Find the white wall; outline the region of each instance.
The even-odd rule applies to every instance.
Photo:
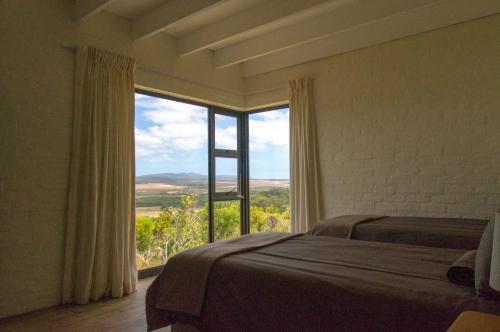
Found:
[[[289,79],[299,75],[308,75],[314,78],[316,114],[318,129],[321,181],[322,217],[330,217],[342,214],[369,213],[396,215],[448,216],[489,218],[500,206],[500,86],[498,33],[500,29],[500,15],[495,15],[329,58],[251,78],[246,80],[247,102],[248,107],[286,100],[286,91],[280,87]]]
[[[242,83],[238,67],[221,70],[213,70],[210,53],[202,53],[180,59],[176,57],[173,41],[161,35],[133,44],[130,38],[130,21],[104,12],[79,26],[71,20],[72,0],[2,0],[0,4],[0,156],[0,291],[0,318],[58,304],[60,300],[65,224],[66,195],[71,134],[74,51],[63,47],[86,44],[136,56],[138,60],[137,80],[139,85],[221,105],[243,106]]]

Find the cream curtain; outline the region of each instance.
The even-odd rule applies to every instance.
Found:
[[[289,96],[290,120],[290,208],[291,232],[304,232],[310,229],[319,220],[319,207],[317,145],[315,120],[312,91],[312,81],[307,78],[299,78],[289,82],[288,86]]]
[[[134,149],[134,71],[135,61],[131,58],[92,48],[82,47],[77,51],[76,62],[72,151],[70,169],[63,292],[63,303],[75,302],[81,304],[107,296],[120,297],[135,290],[137,278],[137,271],[135,259],[135,228],[134,183],[135,172]]]

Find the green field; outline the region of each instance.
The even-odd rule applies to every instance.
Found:
[[[146,215],[152,216],[159,213],[162,208],[179,208],[182,204],[182,197],[186,195],[196,196],[197,206],[202,207],[208,202],[208,185],[206,176],[195,174],[189,174],[185,178],[181,178],[176,174],[167,174],[162,177],[159,175],[148,175],[139,177],[136,186],[136,212],[137,216]],[[280,189],[287,191],[289,185],[288,180],[259,180],[250,180],[250,198],[252,202],[260,206],[267,206],[271,204],[283,204],[276,200],[283,195]],[[234,179],[227,177],[217,181],[217,188],[220,190],[228,190],[234,186]]]
[[[208,238],[208,218],[206,177],[190,174],[184,180],[177,174],[167,174],[163,175],[150,175],[138,178],[136,185],[137,245],[138,250],[137,259],[139,269],[160,265],[165,263],[167,259],[176,253],[192,247],[206,243]],[[251,180],[250,187],[250,224],[251,232],[276,231],[289,231],[289,185],[288,180]],[[219,240],[232,238],[240,234],[240,214],[239,201],[215,202],[214,209],[215,240]],[[217,182],[217,188],[231,187],[234,183],[234,179],[228,178]]]

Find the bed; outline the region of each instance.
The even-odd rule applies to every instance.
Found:
[[[444,331],[463,310],[470,310],[500,314],[500,302],[482,300],[476,296],[474,288],[451,283],[446,277],[447,269],[466,252],[462,250],[353,240],[324,236],[276,233],[250,234],[231,241],[223,241],[190,250],[173,257],[147,291],[146,308],[149,329],[153,330],[173,323],[183,324],[207,331]]]
[[[347,215],[329,219],[321,222],[314,226],[308,233],[314,235],[331,236],[368,241],[400,243],[405,244],[447,248],[469,250],[477,249],[482,234],[489,220],[475,219],[443,218],[415,217],[395,217],[368,215]]]

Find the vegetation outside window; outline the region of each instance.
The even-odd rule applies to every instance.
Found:
[[[289,200],[289,112],[288,108],[273,110],[249,114],[249,149],[250,227],[250,232],[260,232],[269,231],[286,232],[290,231]]]
[[[208,239],[208,216],[206,207],[208,196],[208,156],[207,141],[208,109],[204,107],[157,97],[136,93],[135,137],[136,143],[136,222],[137,262],[139,270],[165,264],[168,258],[180,251],[206,243]]]
[[[168,98],[145,92],[137,92],[136,97],[135,133],[136,147],[136,205],[137,257],[138,269],[144,271],[155,270],[165,264],[168,258],[186,249],[213,241],[233,238],[250,231],[285,231],[289,230],[288,194],[288,109],[251,113],[235,112]]]

